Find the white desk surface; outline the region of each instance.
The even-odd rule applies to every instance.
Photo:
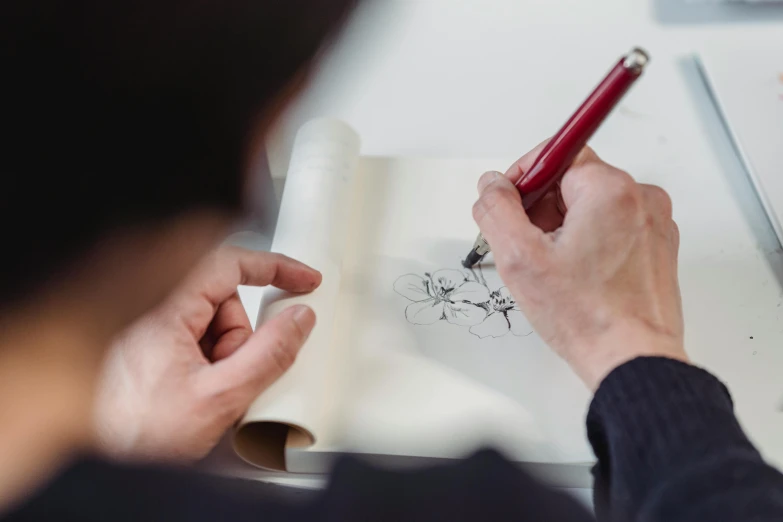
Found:
[[[643,181],[661,185],[671,193],[682,236],[681,276],[689,353],[729,383],[742,421],[754,439],[777,464],[783,464],[783,413],[771,405],[783,402],[783,254],[705,91],[690,57],[701,48],[716,44],[783,47],[783,10],[748,6],[745,10],[717,11],[718,6],[694,6],[678,0],[369,0],[325,65],[313,85],[275,131],[270,157],[274,176],[285,172],[293,135],[301,124],[315,116],[337,116],[352,125],[361,134],[363,154],[444,157],[502,157],[521,154],[555,131],[618,57],[636,44],[645,47],[653,58],[646,74],[590,143],[600,155]],[[256,294],[242,292],[252,318],[257,310]]]

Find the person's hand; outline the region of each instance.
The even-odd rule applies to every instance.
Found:
[[[672,218],[672,205],[669,196],[659,187],[637,183],[626,173],[602,162],[590,148],[584,150],[561,181],[562,201],[567,209],[563,219],[553,193],[528,215],[521,205],[520,196],[513,184],[533,162],[543,145],[522,158],[505,175],[495,172],[485,173],[479,181],[480,196],[473,209],[474,218],[492,249],[499,274],[539,335],[566,361],[593,391],[613,368],[638,356],[662,356],[688,361],[684,350],[682,313],[677,274],[678,229]]]
[[[221,436],[244,412],[257,395],[269,386],[289,368],[316,322],[314,312],[304,305],[292,306],[254,331],[237,294],[237,285],[271,285],[293,292],[309,292],[321,283],[321,273],[297,261],[278,254],[255,252],[234,248],[222,248],[206,259],[163,304],[133,325],[111,347],[99,385],[95,416],[99,448],[111,456],[158,459],[193,460],[204,456],[215,446]]]

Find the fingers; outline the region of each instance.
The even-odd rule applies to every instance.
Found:
[[[667,227],[667,233],[671,222],[673,209],[671,199],[667,192],[660,187],[655,185],[643,184],[639,185],[645,205],[648,210],[655,219],[659,221],[661,225]]]
[[[497,172],[488,172],[483,175],[479,182],[480,197],[473,207],[473,216],[484,237],[491,246],[498,264],[513,263],[530,263],[532,259],[540,256],[545,246],[546,237],[543,231],[532,223],[521,204],[521,198],[517,189],[507,177]]]
[[[512,183],[495,184],[496,174],[486,173],[479,182],[479,189],[482,195],[474,209],[474,217],[497,256],[505,247],[500,244],[513,240],[512,230],[503,225],[511,220],[517,225],[513,232],[516,236],[533,224],[545,232],[554,231],[569,220],[572,234],[583,234],[586,228],[593,231],[609,229],[620,220],[640,217],[640,208],[648,211],[646,218],[653,219],[662,230],[678,244],[680,235],[671,221],[672,207],[668,194],[658,187],[650,185],[639,185],[626,173],[603,162],[591,148],[585,147],[577,157],[559,185],[559,190],[553,190],[527,212],[520,211],[522,205],[513,205],[518,199],[517,194],[510,194],[510,187],[525,174],[550,143],[548,139],[514,163],[504,176]],[[576,212],[570,212],[568,217],[564,219],[565,210],[576,206]]]
[[[237,293],[235,293],[220,305],[208,330],[206,337],[214,339],[214,345],[207,355],[213,362],[221,360],[233,354],[253,334],[252,325]]]
[[[518,160],[507,170],[505,174],[514,184],[528,171],[540,154],[550,141],[550,139],[547,139],[540,143],[533,149],[524,155]]]
[[[225,247],[216,251],[202,264],[186,285],[187,289],[198,293],[210,301],[216,307],[235,292],[238,285],[266,286],[270,285],[292,292],[307,292],[319,287],[321,280],[321,273],[298,261],[283,255],[275,253],[251,251],[235,247]]]
[[[558,186],[545,196],[532,208],[528,212],[528,216],[531,222],[546,232],[554,231],[562,225],[566,207],[562,199]],[[515,184],[532,166],[535,161],[549,143],[549,139],[541,143],[531,151],[526,154],[511,166],[505,175]],[[593,161],[599,161],[598,156],[591,148],[585,147],[577,156],[572,165],[576,166]]]
[[[647,209],[660,233],[668,240],[671,246],[670,250],[676,264],[677,261],[680,239],[679,229],[673,218],[673,204],[670,196],[665,190],[658,186],[653,185],[641,184],[640,186]]]
[[[627,234],[634,233],[637,227],[648,226],[674,243],[679,241],[673,237],[677,233],[672,218],[672,202],[668,194],[661,188],[656,186],[636,183],[630,175],[601,161],[590,161],[570,170],[562,183],[563,198],[569,209],[564,221],[561,237],[568,241],[570,237],[577,243],[593,242],[597,236],[617,235],[617,230],[625,230]]]
[[[541,143],[532,150],[523,156],[508,169],[505,175],[515,184],[520,179],[524,173],[528,171],[538,157],[549,143],[551,139],[547,139]],[[591,147],[585,146],[576,157],[571,167],[575,167],[593,161],[601,161]]]
[[[313,290],[320,285],[322,277],[320,272],[298,261],[277,253],[259,252],[233,247],[225,247],[216,251],[201,263],[169,301],[168,309],[185,323],[186,326],[198,340],[203,336],[221,304],[235,294],[238,285],[254,285],[259,286],[272,285],[291,292],[305,292]]]
[[[237,412],[244,411],[259,393],[268,387],[290,368],[303,344],[314,327],[316,319],[313,311],[305,305],[296,305],[285,310],[264,324],[230,355],[215,363],[204,372],[205,379],[204,388],[211,394],[228,394]]]
[[[629,174],[597,160],[597,162],[587,162],[570,170],[562,180],[562,193],[563,199],[568,208],[561,235],[565,237],[572,235],[588,235],[585,240],[593,241],[596,235],[615,229],[618,223],[627,223],[631,220],[640,218],[640,211],[645,204],[640,187]]]
[[[545,232],[551,232],[559,228],[563,222],[565,213],[564,209],[560,209],[559,198],[559,190],[553,190],[548,193],[535,205],[528,212],[528,216],[531,222]]]
[[[596,199],[603,192],[614,194],[609,187],[614,187],[618,189],[625,188],[625,183],[635,183],[632,177],[623,171],[604,162],[594,154],[585,153],[581,161],[572,165],[563,177],[560,183],[561,193],[564,205],[570,210],[580,196]]]

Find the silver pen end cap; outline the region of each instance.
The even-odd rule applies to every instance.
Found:
[[[648,53],[639,47],[633,49],[625,58],[623,65],[628,69],[640,73],[650,61],[650,57]]]

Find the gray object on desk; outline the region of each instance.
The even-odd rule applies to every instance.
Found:
[[[769,23],[783,21],[783,2],[779,0],[653,0],[654,11],[656,19],[660,22],[666,24],[723,24],[757,22]]]

